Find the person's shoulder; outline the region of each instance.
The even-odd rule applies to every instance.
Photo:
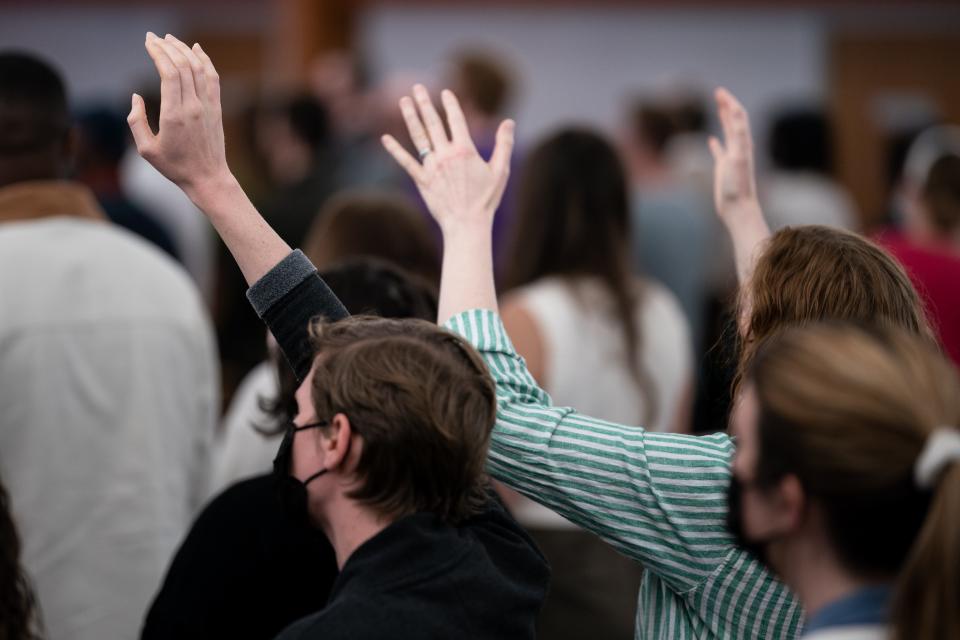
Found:
[[[687,320],[679,300],[674,293],[661,283],[651,278],[639,278],[635,280],[641,293],[639,297],[639,308],[644,317],[652,319],[656,323],[663,322],[686,326]]]
[[[348,597],[334,601],[322,610],[292,623],[278,635],[276,640],[374,640],[385,637],[398,637],[397,628],[403,624],[397,617],[398,611],[391,607],[389,599],[379,598],[362,600]]]

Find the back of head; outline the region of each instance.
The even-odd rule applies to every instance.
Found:
[[[463,103],[485,116],[494,117],[500,116],[506,109],[513,93],[513,79],[505,64],[490,52],[478,50],[466,50],[455,55],[453,61],[453,69],[455,92]]]
[[[519,197],[504,282],[505,290],[523,286],[546,277],[559,277],[571,281],[582,276],[596,278],[610,293],[626,347],[623,353],[627,367],[644,397],[647,408],[646,422],[653,420],[657,411],[652,378],[639,363],[638,355],[643,341],[635,319],[639,294],[635,286],[630,259],[630,217],[626,179],[619,156],[609,142],[598,134],[586,129],[566,129],[549,137],[538,145],[526,159],[519,186]]]
[[[960,155],[947,154],[942,156],[933,163],[923,187],[921,195],[924,206],[924,210],[932,227],[940,234],[949,236],[955,233],[960,227]]]
[[[439,282],[440,260],[437,244],[425,217],[401,196],[381,193],[346,192],[331,198],[318,215],[307,236],[304,245],[305,254],[321,269],[345,259],[360,256],[374,257],[387,261],[436,286]]]
[[[107,167],[118,167],[128,146],[128,129],[125,119],[119,114],[107,108],[97,107],[86,110],[77,116],[77,126],[80,134],[77,169],[81,173],[88,168]]]
[[[928,341],[897,328],[862,330],[849,325],[823,325],[786,331],[761,349],[750,373],[759,401],[758,443],[760,447],[757,482],[768,485],[790,473],[798,477],[807,497],[822,510],[828,537],[839,560],[850,574],[867,581],[899,579],[893,615],[897,638],[953,639],[960,634],[960,511],[960,463],[954,462],[936,478],[932,489],[917,483],[915,467],[931,434],[940,428],[960,425],[960,386],[956,372]]]
[[[631,107],[630,121],[632,142],[640,146],[654,157],[661,158],[666,154],[668,144],[675,135],[681,132],[681,126],[695,126],[695,122],[680,122],[680,115],[689,115],[695,118],[694,114],[683,114],[672,110],[667,106],[648,101],[639,101]]]
[[[742,347],[735,386],[746,372],[757,349],[763,342],[788,327],[830,320],[866,323],[899,328],[934,342],[933,334],[925,318],[923,305],[904,270],[889,254],[873,243],[854,233],[823,226],[787,227],[773,235],[759,257],[750,280],[741,288],[741,309],[749,309],[748,316],[743,317]]]
[[[354,257],[321,268],[320,275],[327,284],[338,293],[339,298],[351,315],[370,315],[386,318],[402,319],[413,318],[431,322],[436,320],[438,303],[436,287],[422,279],[404,272],[388,262],[369,257]],[[280,354],[273,350],[271,357],[280,384],[276,398],[261,398],[259,407],[271,417],[269,422],[256,428],[266,435],[279,435],[296,415],[297,409],[295,394],[298,384],[292,370]]]
[[[316,153],[324,148],[330,142],[331,136],[328,114],[323,104],[315,98],[307,94],[299,94],[268,107],[267,113],[287,121],[294,135]]]
[[[388,319],[356,316],[332,324],[314,323],[311,334],[318,357],[314,370],[312,397],[317,417],[345,414],[364,443],[356,469],[359,485],[348,495],[384,516],[397,517],[417,512],[432,512],[454,525],[477,512],[485,498],[484,466],[496,409],[495,387],[483,362],[471,346],[461,338],[425,321]]]
[[[506,277],[506,288],[520,286],[546,276],[587,275],[598,276],[611,283],[621,282],[630,271],[629,256],[630,219],[626,178],[618,155],[609,142],[600,135],[585,129],[565,129],[545,139],[527,157],[520,178],[517,209]]]
[[[797,110],[783,113],[775,118],[770,133],[770,155],[775,167],[787,171],[807,171],[827,175],[833,171],[832,133],[825,114],[817,110]]]
[[[48,64],[29,54],[11,51],[0,53],[0,186],[28,180],[61,178],[68,161],[67,143],[70,124],[65,85],[57,72]]]
[[[923,130],[912,140],[903,162],[902,177],[908,188],[919,190],[928,178],[932,167],[937,160],[946,155],[960,156],[960,126],[954,125],[936,125]]]

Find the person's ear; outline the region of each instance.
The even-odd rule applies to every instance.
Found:
[[[788,474],[780,480],[775,491],[775,508],[771,511],[772,518],[771,529],[783,532],[793,532],[800,528],[802,524],[807,504],[807,497],[799,478],[793,474]]]
[[[350,471],[346,468],[355,464],[355,460],[351,456],[351,444],[354,434],[349,418],[344,413],[338,413],[333,418],[329,426],[324,428],[324,433],[320,440],[324,455],[324,464],[327,469],[339,469],[343,471]]]

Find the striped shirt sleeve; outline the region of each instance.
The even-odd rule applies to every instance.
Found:
[[[726,529],[727,492],[733,446],[729,437],[723,434],[708,436],[654,433],[583,416],[570,408],[553,407],[547,393],[539,388],[513,347],[498,316],[490,310],[472,310],[448,320],[447,328],[465,337],[482,355],[497,385],[498,416],[491,440],[488,469],[493,477],[596,534],[656,574],[679,594],[703,585],[731,551],[733,543]]]

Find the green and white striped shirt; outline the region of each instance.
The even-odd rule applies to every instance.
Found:
[[[635,636],[646,640],[726,638],[733,639],[791,639],[800,636],[803,612],[794,596],[749,555],[736,547],[726,528],[727,498],[734,444],[724,433],[708,436],[656,433],[578,415],[574,409],[553,407],[548,395],[539,388],[513,347],[498,316],[489,310],[472,310],[450,319],[445,326],[469,340],[483,356],[497,385],[498,413],[489,453],[488,470],[498,480],[596,534],[646,568],[640,592]]]

